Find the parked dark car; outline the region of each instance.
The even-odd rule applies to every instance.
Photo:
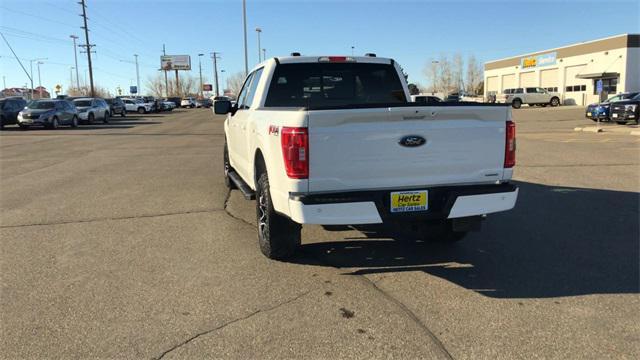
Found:
[[[439,98],[440,97],[429,95],[412,95],[411,97],[413,102],[420,103],[430,104],[439,103],[443,101]]]
[[[115,115],[118,114],[122,117],[126,117],[126,108],[124,103],[122,99],[118,98],[108,98],[104,100],[109,106],[111,115]]]
[[[180,97],[169,97],[168,96],[167,101],[173,102],[176,106],[176,108],[179,108],[181,105],[182,98]]]
[[[631,93],[624,93],[616,95],[600,103],[589,104],[585,111],[585,117],[594,121],[600,120],[601,121],[610,121],[610,106],[615,102],[626,100],[630,99],[639,94],[638,92],[633,92]]]
[[[636,94],[633,98],[627,100],[621,101],[616,102],[611,104],[611,109],[610,111],[612,120],[619,124],[637,124],[640,117],[640,94]]]
[[[55,129],[62,125],[69,125],[77,128],[79,120],[79,114],[74,104],[66,100],[48,99],[46,100],[32,100],[27,105],[18,115],[18,125],[23,129],[27,129],[32,126],[43,126],[51,129]]]
[[[19,97],[12,97],[0,99],[0,129],[4,129],[5,125],[13,124],[17,124],[17,116],[20,111],[23,110],[27,103],[23,98]]]
[[[210,108],[213,104],[212,100],[207,98],[203,99],[200,99],[196,100],[196,107],[199,108]]]
[[[458,93],[452,93],[448,95],[445,100],[447,102],[459,102],[460,100],[460,94]]]

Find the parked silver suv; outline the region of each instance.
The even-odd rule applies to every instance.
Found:
[[[545,106],[550,105],[554,107],[560,105],[560,97],[558,93],[548,91],[539,87],[529,87],[525,88],[504,89],[503,93],[503,99],[499,102],[511,103],[513,108],[519,109],[522,104],[527,104],[530,106],[538,105],[539,106]]]
[[[109,123],[110,111],[110,107],[103,99],[99,98],[80,98],[72,100],[78,111],[80,120],[87,123],[93,123],[97,119],[101,119],[105,123]]]

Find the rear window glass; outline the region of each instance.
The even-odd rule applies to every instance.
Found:
[[[284,64],[277,66],[271,82],[265,103],[265,107],[303,107],[312,108],[335,107],[346,107],[354,105],[402,103],[407,102],[401,82],[394,67],[387,64],[341,63],[303,63],[301,64]]]
[[[90,100],[75,100],[74,103],[76,106],[81,107],[90,107],[92,103],[92,101]]]
[[[54,102],[46,101],[32,101],[26,106],[30,109],[52,109],[56,106]]]

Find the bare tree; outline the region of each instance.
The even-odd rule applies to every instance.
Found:
[[[430,83],[430,87],[428,88],[431,93],[434,93],[438,92],[439,82],[439,65],[437,61],[432,58],[430,58],[423,71],[425,76]]]
[[[166,92],[165,85],[164,76],[161,74],[157,74],[154,76],[150,76],[147,80],[145,84],[147,91],[152,95],[156,97],[162,97],[166,94],[172,94],[172,91]],[[169,90],[171,87],[169,84]]]
[[[452,66],[452,84],[455,89],[453,91],[460,91],[464,89],[464,62],[461,53],[457,53],[453,55]]]
[[[75,86],[67,89],[67,94],[70,96],[85,96],[89,97],[91,92],[89,86],[85,84],[81,84],[80,88]],[[94,87],[94,91],[95,97],[106,98],[110,98],[112,95],[110,91],[105,88],[95,84]]]
[[[477,93],[478,88],[480,84],[483,80],[483,75],[482,70],[476,59],[474,55],[469,55],[467,62],[466,85],[467,91],[471,93]]]
[[[227,88],[233,95],[237,96],[239,93],[245,80],[245,75],[241,71],[230,76],[226,79],[227,84]]]
[[[189,75],[179,76],[179,79],[177,87],[175,78],[168,80],[168,94],[171,96],[197,96],[199,93],[199,80]],[[145,85],[148,92],[154,96],[159,97],[165,96],[165,83],[163,74],[157,74],[157,75],[149,77]]]
[[[440,80],[439,90],[445,94],[449,93],[454,90],[455,86],[453,82],[453,76],[452,71],[451,64],[447,56],[443,54],[438,61],[438,65],[440,74],[439,76]]]

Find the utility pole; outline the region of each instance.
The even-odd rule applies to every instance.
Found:
[[[168,79],[167,72],[168,71],[164,70],[165,85],[165,89],[166,97],[170,97],[169,96]],[[163,44],[163,55],[166,56],[165,44]]]
[[[179,97],[182,97],[180,84],[179,83],[179,79],[178,70],[175,70],[176,83],[177,93]]]
[[[244,47],[245,77],[248,76],[248,65],[247,34],[246,11],[246,0],[243,0],[243,20],[244,40]],[[218,93],[218,91],[215,92]]]
[[[258,63],[262,62],[261,55],[261,49],[260,38],[262,30],[259,26],[255,30],[257,34],[258,53]]]
[[[215,96],[219,96],[219,85],[218,78],[217,63],[218,55],[221,54],[215,51],[211,53],[211,57],[213,61],[214,69],[214,77],[216,90],[215,91]]]
[[[201,57],[205,54],[198,54],[199,67],[199,71],[200,89],[200,97],[204,97],[203,92],[203,83],[202,74]]]
[[[138,96],[141,92],[140,85],[139,70],[138,59],[138,55],[136,54],[134,54],[135,59],[136,71],[136,76],[137,92]]]
[[[41,62],[43,61],[38,61],[37,64],[38,75],[39,91],[39,97],[41,100],[42,96],[42,89],[41,78],[40,65],[45,63]]]
[[[86,9],[85,0],[80,0],[79,4],[82,6],[82,15],[84,24],[83,28],[85,33],[85,38],[86,44],[79,46],[86,48],[87,57],[88,61],[89,74],[90,84],[90,93],[91,97],[95,96],[93,77],[92,69],[91,50],[95,45],[91,44],[89,40],[89,31],[87,23]]]
[[[76,78],[76,83],[77,91],[81,90],[80,89],[80,85],[78,72],[79,70],[78,69],[77,50],[76,41],[78,38],[78,36],[74,35],[70,35],[70,39],[71,37],[73,39],[74,55],[75,62]],[[72,83],[70,83],[70,86],[72,86]]]

